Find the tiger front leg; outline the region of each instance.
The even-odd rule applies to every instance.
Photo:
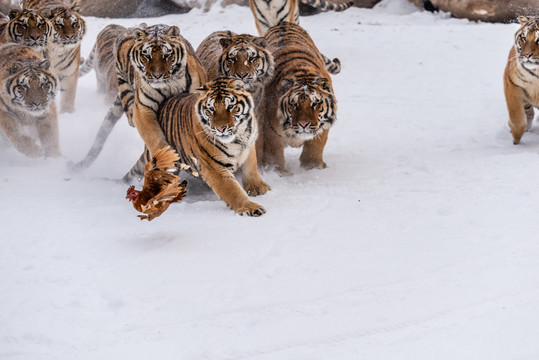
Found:
[[[134,107],[133,116],[133,122],[141,137],[152,155],[159,150],[169,145],[161,128],[158,122],[156,112],[152,109],[136,102]]]
[[[35,139],[27,135],[23,134],[21,127],[17,120],[4,112],[0,112],[0,128],[15,148],[21,153],[29,157],[36,158],[45,155],[44,149],[37,143]]]
[[[284,141],[274,128],[268,125],[265,125],[257,141],[257,151],[258,165],[263,168],[274,168],[281,176],[285,176],[291,173],[286,169],[286,165],[284,149]]]
[[[37,129],[38,135],[42,145],[45,152],[45,157],[57,157],[61,156],[59,144],[59,133],[58,118],[55,104],[53,102],[48,113],[44,118],[37,120]]]
[[[520,142],[521,138],[528,127],[528,121],[525,109],[525,102],[522,89],[514,85],[511,81],[506,78],[504,82],[504,89],[509,116],[509,120],[508,124],[511,130],[513,138],[513,144],[518,145]]]
[[[244,191],[236,180],[232,172],[226,169],[206,168],[201,168],[201,176],[212,189],[232,210],[241,215],[245,214],[256,217],[263,215],[266,211],[262,206],[250,200],[245,191]]]
[[[301,166],[305,169],[312,169],[314,168],[323,169],[327,167],[327,164],[323,160],[323,151],[328,138],[329,130],[325,130],[314,138],[304,143],[302,152],[300,156],[300,162]]]
[[[76,74],[72,74],[61,79],[60,78],[61,98],[60,113],[73,113],[75,110],[75,102],[76,92],[78,77],[78,71]]]
[[[256,152],[256,148],[257,147],[253,146],[250,151],[249,155],[247,159],[241,168],[243,177],[243,187],[249,196],[256,196],[264,194],[272,188],[269,185],[263,181],[259,174],[257,166]]]

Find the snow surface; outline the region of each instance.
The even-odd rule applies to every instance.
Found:
[[[476,23],[416,10],[404,0],[387,0],[374,9],[351,9],[343,13],[328,13],[300,19],[324,54],[342,59],[343,71],[332,79],[339,104],[338,120],[331,132],[325,152],[328,169],[305,171],[299,167],[299,151],[287,148],[287,163],[294,176],[280,177],[271,171],[262,174],[273,190],[255,200],[268,210],[260,219],[237,216],[207,188],[191,179],[187,198],[150,223],[141,221],[125,196],[127,186],[103,178],[120,178],[139,157],[142,143],[136,131],[121,119],[96,163],[84,173],[71,175],[64,166],[68,160],[78,161],[85,155],[106,112],[102,95],[97,93],[94,72],[79,81],[76,113],[60,115],[62,159],[29,160],[4,144],[0,154],[0,360],[188,359],[207,360],[447,359],[530,360],[539,358],[539,164],[539,127],[524,135],[521,145],[512,146],[501,76],[517,25]],[[200,10],[143,21],[178,25],[195,47],[211,32],[220,29],[252,33],[256,31],[249,8],[233,6],[224,8],[214,6],[207,14]],[[100,29],[110,23],[137,25],[139,19],[89,19],[82,55],[87,56]]]

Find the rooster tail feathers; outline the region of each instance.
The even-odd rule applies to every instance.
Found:
[[[170,146],[167,146],[157,151],[154,155],[151,162],[152,164],[152,169],[157,169],[166,171],[166,170],[171,168],[175,168],[175,162],[179,161],[180,158],[176,151]]]

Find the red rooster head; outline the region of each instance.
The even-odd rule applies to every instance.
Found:
[[[127,199],[129,199],[129,201],[136,201],[138,197],[138,193],[135,191],[134,186],[130,186],[127,191],[126,198]]]

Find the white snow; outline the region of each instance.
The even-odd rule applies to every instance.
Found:
[[[78,161],[85,155],[107,110],[96,88],[94,72],[79,80],[76,113],[60,115],[62,159],[29,160],[4,144],[0,154],[0,360],[182,359],[197,360],[316,360],[343,359],[530,360],[539,358],[539,126],[524,135],[521,145],[512,145],[501,77],[517,25],[477,23],[416,10],[404,0],[387,0],[374,9],[358,9],[300,18],[324,55],[341,59],[344,70],[332,79],[339,104],[338,117],[325,150],[326,170],[301,170],[297,149],[286,149],[290,178],[268,172],[261,174],[273,190],[255,200],[268,210],[261,218],[238,217],[208,189],[190,178],[188,197],[151,222],[141,222],[125,195],[128,185],[104,179],[120,179],[140,155],[142,142],[124,118],[118,123],[97,162],[85,172],[71,175],[64,166],[68,160]],[[196,9],[187,14],[148,19],[88,19],[88,33],[83,43],[83,56],[87,56],[100,29],[111,22],[131,26],[140,22],[176,24],[195,47],[211,32],[220,29],[254,33],[256,29],[248,7],[213,7],[208,14]]]

